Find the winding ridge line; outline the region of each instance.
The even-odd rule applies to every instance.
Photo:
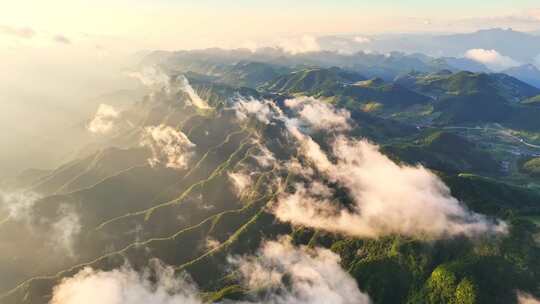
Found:
[[[255,222],[258,217],[263,213],[265,208],[271,204],[278,195],[282,193],[289,183],[289,179],[291,175],[289,171],[283,183],[285,187],[280,187],[274,192],[268,195],[267,204],[262,207],[252,218],[238,229],[224,242],[215,248],[212,249],[197,258],[190,261],[181,265],[174,267],[175,270],[182,270],[194,264],[211,255],[224,249],[238,239],[241,233],[248,227]]]
[[[118,255],[123,256],[129,249],[140,246],[145,246],[153,242],[158,242],[171,240],[185,233],[200,227],[209,222],[212,221],[212,227],[216,224],[215,221],[227,214],[242,212],[252,207],[254,203],[265,198],[266,196],[261,197],[253,200],[249,203],[238,209],[224,211],[213,215],[205,219],[199,223],[182,229],[167,237],[155,237],[141,242],[137,241],[132,243],[117,251],[111,252],[98,257],[90,261],[77,264],[69,268],[60,271],[55,274],[50,275],[36,276],[23,281],[12,289],[0,295],[0,300],[8,297],[16,292],[20,289],[31,284],[32,282],[40,280],[53,280],[58,279],[65,274],[75,271],[76,269],[85,267],[100,261],[101,260]],[[270,199],[274,197],[274,195],[267,195]],[[267,175],[268,172],[262,173]],[[240,229],[245,226],[244,224]],[[211,229],[207,232],[210,233]]]

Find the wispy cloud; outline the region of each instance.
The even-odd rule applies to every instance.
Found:
[[[228,174],[227,175],[233,187],[233,188],[238,196],[241,196],[244,192],[251,184],[251,179],[250,175],[246,172],[228,172]]]
[[[36,35],[35,31],[31,28],[27,27],[15,27],[4,25],[0,25],[0,34],[12,36],[19,38],[29,39],[34,37]]]
[[[165,89],[168,93],[171,90],[170,85],[171,81],[169,76],[156,67],[146,67],[141,70],[127,73],[127,76],[131,77],[140,81],[143,85],[148,87],[154,90],[160,90]]]
[[[85,268],[71,278],[67,278],[54,288],[51,304],[93,304],[97,303],[108,304],[169,304],[173,303],[194,304],[203,304],[198,295],[196,286],[184,277],[175,277],[172,267],[166,267],[155,261],[152,267],[143,273],[139,273],[127,266],[110,271],[101,271]],[[155,280],[151,279],[151,275],[155,275]]]
[[[58,42],[56,43],[67,44],[71,44],[71,40],[65,36],[60,34],[53,36],[53,41]]]
[[[330,161],[327,156],[313,140],[302,139],[304,148],[302,151],[307,158],[312,160],[312,164],[332,181],[347,189],[354,203],[346,209],[334,201],[334,196],[314,190],[313,184],[298,184],[294,193],[282,195],[278,200],[274,210],[277,217],[284,221],[354,236],[375,238],[387,235],[396,234],[434,239],[461,235],[474,236],[486,233],[506,232],[506,224],[499,222],[493,222],[481,215],[469,211],[450,195],[449,190],[438,177],[422,167],[399,166],[378,151],[378,147],[364,140],[358,141],[340,136],[332,145],[333,150],[332,157],[336,159],[335,163]]]
[[[518,304],[540,304],[540,300],[534,297],[530,294],[519,291],[517,292]]]
[[[470,49],[465,54],[465,58],[467,58],[478,62],[484,64],[490,68],[497,71],[503,70],[511,67],[518,66],[520,63],[513,59],[509,57],[505,56],[501,54],[497,51],[492,49],[491,50],[481,49]]]
[[[353,37],[353,39],[354,42],[362,44],[371,42],[372,41],[371,38],[362,36],[357,36]]]
[[[0,191],[0,208],[4,210],[7,215],[7,218],[11,220],[22,221],[26,221],[33,218],[33,208],[36,201],[40,199],[41,195],[31,192],[6,192]]]
[[[341,268],[339,256],[327,249],[320,248],[296,247],[291,244],[289,238],[282,238],[276,241],[269,241],[263,244],[256,255],[230,259],[231,263],[237,267],[242,276],[244,284],[251,289],[263,291],[257,296],[256,303],[291,304],[325,303],[348,304],[366,304],[370,303],[369,297],[360,291],[354,279]]]
[[[285,100],[284,104],[288,107],[297,111],[301,122],[307,124],[312,128],[316,130],[324,130],[343,131],[351,128],[348,121],[350,120],[350,114],[348,111],[341,109],[337,109],[329,104],[320,102],[312,97],[299,97],[297,98]]]
[[[536,21],[540,22],[540,8],[536,8],[538,9],[533,9],[528,12],[528,15],[532,17],[532,18],[538,20]]]
[[[58,207],[49,207],[51,216],[43,216],[36,212],[36,204],[43,197],[37,193],[27,192],[0,192],[0,210],[4,210],[7,214],[7,220],[19,223],[21,231],[27,234],[35,236],[47,246],[52,251],[61,253],[72,258],[76,256],[76,241],[82,229],[79,216],[77,212],[71,205],[65,204],[59,204]]]
[[[540,68],[540,54],[535,57],[535,62],[533,62],[537,65],[536,66]]]
[[[205,101],[201,98],[190,84],[188,80],[185,76],[181,75],[176,78],[176,81],[181,91],[185,92],[189,97],[192,104],[196,107],[200,109],[208,109],[210,108],[206,101]]]
[[[87,126],[87,128],[91,133],[100,134],[108,134],[115,130],[116,124],[116,120],[120,117],[120,112],[116,110],[113,106],[105,104],[100,104],[94,117]]]
[[[264,303],[283,304],[333,303],[338,304],[370,304],[369,297],[359,290],[355,280],[341,268],[339,256],[327,249],[302,247],[294,247],[286,237],[275,241],[264,242],[255,256],[230,257],[229,262],[232,270],[240,275],[240,282],[243,287],[250,290],[258,290],[243,301],[227,300],[222,303],[247,303],[260,304]],[[108,304],[169,304],[173,303],[192,304],[203,304],[199,290],[186,274],[177,275],[173,268],[165,266],[154,260],[148,268],[140,274],[128,266],[110,271],[102,271],[86,268],[70,278],[65,278],[54,289],[51,304],[93,304],[97,303]],[[212,241],[212,246],[217,245]]]
[[[56,221],[52,223],[51,228],[53,232],[54,238],[51,239],[52,246],[55,248],[61,248],[71,257],[76,257],[75,245],[76,237],[80,234],[82,227],[78,213],[69,205],[61,205],[58,211],[58,216]]]
[[[298,37],[294,37],[282,38],[278,40],[277,46],[287,52],[294,55],[295,54],[311,52],[316,52],[321,50],[321,47],[316,37],[311,35],[303,35]]]
[[[267,168],[273,166],[277,164],[277,161],[273,153],[264,145],[260,143],[258,143],[258,149],[259,147],[258,153],[253,154],[252,156],[257,162],[261,167]]]
[[[180,92],[185,93],[189,99],[185,103],[200,109],[209,109],[210,107],[206,101],[202,99],[191,85],[188,79],[183,75],[179,75],[175,77],[171,77],[160,69],[156,67],[144,67],[141,71],[131,72],[127,74],[130,77],[137,79],[144,85],[153,90],[152,96],[158,92],[165,92],[169,97],[173,97]]]
[[[255,116],[257,120],[265,124],[269,124],[272,118],[275,114],[276,108],[272,101],[266,100],[260,101],[252,98],[248,99],[241,97],[235,101],[235,105],[236,115],[238,119],[242,121],[247,119],[251,116]]]
[[[288,117],[278,110],[273,110],[276,106],[270,101],[261,101],[259,106],[251,105],[252,108],[267,108],[262,116],[257,111],[249,115],[268,123],[277,120],[285,122],[289,132],[299,145],[299,154],[307,161],[304,163],[296,161],[294,166],[288,167],[301,174],[308,181],[296,185],[294,193],[283,193],[277,201],[273,210],[279,219],[296,224],[354,236],[375,238],[387,235],[395,234],[434,239],[451,237],[459,235],[476,236],[488,233],[505,233],[507,228],[506,224],[470,211],[450,194],[448,187],[433,173],[421,166],[398,165],[380,152],[378,147],[366,140],[350,138],[341,134],[328,143],[332,151],[326,152],[308,135],[311,131],[322,130],[326,132],[346,130],[351,127],[347,122],[350,116],[348,112],[336,109],[315,99],[304,99],[285,102],[296,112],[294,117]],[[354,204],[346,207],[337,202],[333,194],[326,191],[320,191],[320,181],[313,172],[313,168],[328,180],[346,190]],[[332,118],[326,120],[324,116]]]
[[[185,169],[187,166],[189,161],[193,155],[193,149],[195,146],[184,133],[169,126],[161,125],[157,126],[151,126],[145,128],[141,141],[141,146],[149,147],[152,152],[152,157],[148,159],[151,166],[155,166],[160,164],[170,168],[181,169]]]

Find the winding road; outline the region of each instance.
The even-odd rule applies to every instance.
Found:
[[[450,126],[446,126],[448,127],[443,127],[443,129],[454,129],[475,130],[484,130],[484,131],[488,130],[497,132],[503,135],[511,138],[517,141],[526,146],[537,149],[540,149],[540,145],[537,145],[526,142],[525,140],[519,137],[512,134],[508,131],[503,129],[487,127],[470,127]]]

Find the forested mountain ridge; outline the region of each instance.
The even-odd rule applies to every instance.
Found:
[[[0,263],[8,266],[0,278],[1,303],[48,303],[68,294],[70,284],[87,284],[91,278],[119,278],[137,290],[140,280],[165,297],[193,302],[310,303],[320,297],[330,297],[338,303],[518,303],[518,294],[540,295],[540,249],[538,241],[540,206],[540,192],[534,172],[535,136],[540,129],[536,108],[519,103],[540,94],[539,90],[507,75],[445,71],[409,71],[394,80],[386,78],[390,58],[365,70],[313,64],[324,60],[332,64],[340,56],[319,54],[280,57],[270,54],[273,62],[264,62],[250,52],[230,53],[218,50],[197,53],[181,52],[156,64],[157,53],[149,55],[136,75],[149,86],[149,93],[125,110],[102,108],[88,122],[89,130],[101,139],[99,144],[52,171],[33,170],[9,183],[11,189],[2,194],[2,206],[16,206],[0,209],[0,241],[6,245]],[[421,61],[395,55],[393,63],[407,61],[407,69]],[[45,258],[32,259],[37,249]],[[384,69],[380,79],[372,74]],[[174,277],[173,287],[164,283]]]

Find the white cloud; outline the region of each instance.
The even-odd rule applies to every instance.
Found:
[[[537,57],[536,55],[534,62],[537,67],[540,68],[540,53]]]
[[[120,114],[114,107],[106,104],[100,104],[96,113],[94,117],[87,126],[87,129],[91,132],[97,134],[108,134],[114,130],[116,126],[115,124],[117,119],[119,118]]]
[[[532,17],[532,18],[538,20],[536,21],[540,21],[540,9],[530,9],[532,10],[528,10],[528,15]]]
[[[497,71],[503,70],[511,67],[518,66],[520,63],[509,57],[505,56],[501,54],[495,50],[477,49],[469,49],[465,54],[465,58],[467,58],[484,64],[490,68]]]
[[[148,87],[154,90],[160,90],[164,89],[168,92],[170,92],[170,77],[159,69],[155,67],[145,67],[140,71],[127,73],[128,76],[136,79],[140,81],[143,85]]]
[[[259,165],[265,168],[272,166],[277,164],[277,161],[273,153],[265,146],[259,143],[258,144],[259,150],[257,154],[252,155],[252,157],[256,160]]]
[[[252,98],[250,99],[238,98],[235,102],[234,109],[235,107],[237,117],[240,121],[245,120],[250,116],[254,116],[258,120],[265,124],[269,124],[271,119],[277,115],[276,110],[277,107],[273,104],[273,102],[268,100],[260,101]]]
[[[378,147],[364,140],[358,141],[339,136],[332,144],[335,163],[331,162],[328,156],[309,136],[298,134],[296,136],[302,143],[302,153],[311,160],[315,167],[332,181],[347,189],[355,203],[351,209],[343,208],[333,202],[331,196],[327,194],[322,197],[320,191],[315,192],[307,185],[297,185],[295,193],[282,195],[274,208],[275,215],[281,220],[329,231],[361,237],[370,237],[374,238],[386,235],[396,234],[434,239],[459,235],[474,236],[486,233],[500,233],[506,231],[506,224],[501,222],[492,222],[482,215],[469,211],[450,195],[449,190],[439,178],[423,167],[400,166],[378,151]]]
[[[369,43],[371,42],[371,39],[367,37],[359,36],[355,36],[353,39],[354,42],[362,44]]]
[[[241,196],[246,189],[251,185],[251,178],[247,173],[243,172],[228,172],[228,177],[232,184],[237,195]]]
[[[369,297],[360,291],[354,279],[341,268],[339,256],[327,249],[320,248],[294,247],[286,237],[276,241],[268,241],[260,248],[257,255],[234,259],[232,263],[237,266],[246,286],[254,290],[265,290],[257,303],[292,304],[310,303],[361,304],[370,303]]]
[[[253,295],[246,301],[227,300],[223,303],[245,303],[300,304],[305,303],[366,304],[370,303],[369,297],[359,290],[355,280],[341,268],[339,256],[327,249],[320,248],[294,247],[288,238],[282,238],[277,241],[268,241],[263,244],[256,255],[230,258],[231,268],[239,273],[242,286],[249,289],[258,291],[257,295]],[[140,274],[127,266],[111,271],[101,271],[85,268],[71,278],[65,278],[54,288],[51,304],[171,304],[175,303],[190,304],[201,304],[205,302],[199,297],[200,292],[186,274],[176,275],[173,268],[164,266],[157,261],[153,261],[153,266]],[[208,245],[212,247],[219,245],[218,241],[210,240]],[[152,274],[156,276],[155,280],[151,279]]]
[[[176,80],[178,84],[180,89],[188,95],[193,105],[200,109],[208,109],[210,108],[206,101],[205,101],[197,94],[193,88],[189,83],[188,79],[185,76],[181,75],[179,76],[178,76]]]
[[[42,197],[39,194],[31,192],[4,192],[0,191],[0,208],[4,210],[7,214],[7,218],[11,220],[21,221],[25,220],[25,221],[33,217],[33,208],[36,201]]]
[[[67,37],[63,35],[59,34],[53,37],[53,41],[58,43],[65,44],[71,44],[71,40]]]
[[[333,151],[329,155],[304,131],[305,127],[313,129],[342,130],[350,128],[347,122],[350,113],[336,110],[332,106],[313,99],[301,99],[286,100],[285,105],[295,110],[298,118],[287,117],[272,101],[250,100],[250,108],[255,109],[251,115],[268,124],[275,120],[283,121],[292,137],[299,143],[299,152],[310,165],[304,165],[296,160],[286,164],[289,169],[311,182],[306,185],[300,184],[296,186],[296,192],[281,195],[274,207],[274,212],[279,219],[296,224],[303,225],[354,236],[375,238],[386,235],[396,234],[433,239],[452,237],[457,235],[476,236],[487,233],[506,233],[507,227],[506,223],[489,219],[482,215],[470,211],[451,195],[446,185],[435,175],[421,166],[398,165],[380,152],[378,147],[365,140],[350,139],[342,135],[330,143]],[[321,191],[311,167],[315,168],[329,180],[347,189],[355,204],[349,208],[342,208],[334,202],[328,191]],[[242,117],[247,117],[245,113],[250,111],[241,111]],[[307,107],[311,107],[309,111],[303,112]]]
[[[35,32],[32,28],[26,27],[20,27],[22,28],[4,25],[0,25],[0,34],[12,36],[19,38],[29,39],[35,36]]]
[[[518,304],[540,304],[540,300],[527,293],[526,293],[519,291],[517,292]]]
[[[186,168],[190,159],[193,154],[193,149],[195,146],[184,133],[168,126],[163,125],[155,126],[146,127],[140,144],[150,148],[152,152],[152,157],[148,159],[151,166],[155,166],[161,164],[169,168],[182,169]]]
[[[302,35],[304,36],[297,37],[283,38],[279,40],[277,44],[279,48],[283,49],[284,51],[294,55],[295,54],[311,52],[316,52],[321,50],[321,47],[316,37],[309,35]]]
[[[180,75],[175,78],[171,77],[158,68],[153,66],[144,68],[140,71],[127,73],[128,76],[139,80],[141,83],[154,91],[165,91],[169,96],[173,96],[179,92],[183,92],[188,95],[189,99],[187,103],[201,109],[209,109],[210,107],[207,102],[202,99],[196,92],[190,84],[188,80],[184,75]]]
[[[67,204],[60,204],[56,210],[50,210],[56,213],[49,217],[36,214],[35,210],[36,202],[43,197],[38,194],[30,192],[11,192],[13,193],[0,192],[0,209],[8,214],[6,219],[0,219],[7,221],[13,221],[21,224],[20,229],[23,234],[34,237],[56,253],[62,253],[72,258],[76,256],[76,240],[80,233],[82,228],[78,214],[74,208]]]
[[[169,304],[177,303],[188,304],[200,304],[204,302],[197,296],[197,288],[183,277],[175,277],[173,268],[158,265],[151,271],[157,276],[155,284],[150,277],[150,272],[140,274],[129,267],[125,267],[107,272],[94,270],[90,268],[83,269],[73,277],[64,279],[61,283],[54,288],[53,294],[50,304]]]
[[[246,49],[252,52],[256,52],[261,46],[257,42],[249,40],[239,43],[239,48],[244,49]],[[236,45],[233,47],[236,48]]]
[[[80,233],[82,228],[79,216],[69,205],[61,205],[58,211],[58,218],[51,226],[53,238],[51,238],[51,241],[53,248],[57,248],[62,250],[67,253],[69,257],[75,257],[76,253],[75,248],[75,242],[77,237]]]
[[[341,131],[348,130],[351,128],[348,122],[351,113],[343,109],[337,109],[328,103],[324,103],[312,97],[297,97],[299,98],[289,99],[284,102],[287,107],[294,109],[298,112],[299,117],[303,122],[308,124],[313,130]]]

